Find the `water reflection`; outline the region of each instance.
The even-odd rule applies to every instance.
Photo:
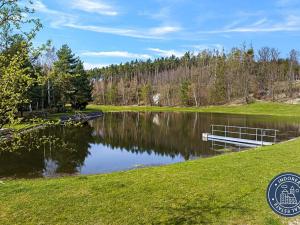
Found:
[[[84,165],[84,159],[88,156],[90,145],[93,141],[93,137],[91,134],[93,130],[91,126],[85,126],[81,127],[73,127],[67,128],[63,127],[59,127],[43,129],[24,135],[22,140],[17,148],[12,151],[0,151],[0,176],[34,177],[47,176],[54,176],[58,174],[70,174],[77,173],[79,168]]]
[[[223,153],[220,151],[211,151],[212,143],[208,142],[203,142],[201,136],[203,132],[209,132],[211,124],[218,124],[276,129],[280,130],[278,140],[285,140],[299,135],[299,121],[294,120],[288,121],[284,118],[274,118],[262,116],[244,116],[217,114],[183,113],[107,113],[103,117],[88,123],[81,127],[53,127],[41,130],[25,135],[18,148],[13,151],[0,151],[0,177],[50,177],[67,174],[90,174],[108,172],[145,166],[167,164],[202,157],[208,157]]]

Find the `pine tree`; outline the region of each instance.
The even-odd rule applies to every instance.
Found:
[[[57,53],[58,60],[54,64],[54,75],[55,93],[57,97],[58,101],[58,106],[64,108],[65,104],[69,102],[74,109],[84,109],[88,103],[91,99],[91,87],[86,72],[84,71],[83,64],[78,57],[75,57],[75,54],[73,54],[71,49],[66,45],[63,45]]]
[[[189,94],[190,82],[186,80],[181,83],[181,87],[180,91],[181,101],[184,106],[188,106],[189,104]]]
[[[146,105],[150,105],[151,103],[151,85],[149,84],[145,84],[147,85],[143,85],[141,89],[141,98],[145,106]]]
[[[89,101],[91,101],[91,94],[92,88],[90,82],[84,69],[82,61],[79,60],[75,70],[76,74],[76,76],[71,79],[72,86],[74,91],[70,96],[70,100],[71,102],[72,108],[77,109],[83,109],[87,106]]]

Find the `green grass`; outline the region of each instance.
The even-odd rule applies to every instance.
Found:
[[[285,219],[272,212],[266,201],[265,192],[270,180],[279,173],[288,171],[300,173],[300,139],[271,146],[263,147],[239,153],[231,153],[212,158],[203,159],[170,165],[109,174],[48,179],[28,179],[4,180],[4,184],[0,184],[0,224],[142,224],[264,224],[268,225],[285,224],[296,219]],[[300,116],[300,106],[275,103],[258,103],[242,106],[218,106],[198,108],[164,107],[148,107],[130,106],[126,107],[90,105],[86,111],[102,110],[106,112],[116,111],[193,112],[209,112],[262,115],[285,116],[296,118]],[[53,115],[54,120],[60,115]]]
[[[17,124],[13,124],[4,126],[4,128],[12,129],[17,130],[17,131],[31,128],[36,126],[40,124],[36,123],[19,123]]]
[[[39,121],[41,122],[24,122],[13,124],[9,124],[3,127],[5,128],[12,129],[18,131],[20,131],[28,129],[41,125],[43,125],[43,121]],[[57,113],[49,114],[46,120],[57,122],[59,121],[61,116],[64,115],[73,115],[76,113],[82,113],[96,111],[100,111],[98,110],[91,110],[87,109],[83,111],[74,111],[63,113]]]
[[[92,112],[101,110],[104,112],[168,112],[201,112],[224,113],[236,114],[255,115],[269,115],[273,116],[296,117],[300,118],[300,105],[285,104],[281,103],[263,102],[257,102],[252,104],[246,105],[238,105],[234,106],[230,105],[224,106],[193,107],[170,107],[148,106],[122,106],[100,105],[88,105],[87,109],[80,112]],[[27,129],[40,124],[41,123],[21,123],[19,124],[6,126],[6,128],[9,128],[17,130]],[[59,120],[60,116],[64,114],[72,115],[75,112],[71,112],[65,113],[50,114],[48,119],[56,121]]]
[[[137,111],[141,112],[145,111],[158,112],[203,112],[226,113],[236,114],[259,115],[285,116],[300,117],[300,105],[285,104],[281,103],[263,102],[257,102],[250,104],[246,105],[226,106],[220,106],[198,107],[168,107],[146,106],[118,106],[96,105],[89,105],[87,110],[93,111],[98,110],[102,110],[105,112],[110,112],[131,111]]]
[[[0,184],[0,224],[118,224],[122,225],[131,224],[264,224],[283,224],[289,222],[271,211],[266,201],[265,193],[269,182],[274,176],[282,172],[292,171],[300,174],[300,139],[272,146],[264,147],[243,152],[227,154],[213,158],[203,159],[159,167],[147,168],[110,174],[49,179],[17,180],[4,180],[4,184]]]

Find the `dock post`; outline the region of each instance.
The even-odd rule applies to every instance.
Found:
[[[262,129],[261,130],[261,146],[263,146],[263,137],[264,133]]]
[[[242,134],[242,128],[240,126],[240,130],[239,128],[240,132],[240,135],[239,133],[240,140],[242,137],[240,136],[242,136],[241,132]]]
[[[256,142],[258,139],[258,129],[256,129]]]

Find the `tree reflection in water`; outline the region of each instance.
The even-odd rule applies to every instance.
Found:
[[[209,132],[211,124],[217,124],[279,129],[280,131],[279,140],[284,140],[293,137],[299,136],[299,121],[288,121],[284,118],[276,118],[257,116],[241,116],[220,114],[186,113],[122,113],[106,113],[103,117],[88,123],[81,127],[69,127],[57,126],[35,131],[24,135],[17,148],[12,151],[0,150],[0,177],[30,177],[55,176],[68,174],[87,173],[111,172],[117,161],[119,165],[116,170],[128,168],[134,160],[149,165],[160,163],[167,163],[203,157],[213,156],[220,153],[210,150],[211,143],[201,141],[202,132]],[[93,166],[101,163],[105,169]],[[132,161],[124,163],[130,156]],[[118,157],[118,159],[111,158]]]
[[[0,177],[6,176],[27,177],[55,176],[59,174],[73,174],[78,172],[78,168],[83,166],[85,158],[88,157],[90,144],[94,142],[92,134],[93,128],[88,125],[81,127],[66,127],[60,126],[42,129],[29,133],[25,134],[17,147],[12,151],[0,151]]]

